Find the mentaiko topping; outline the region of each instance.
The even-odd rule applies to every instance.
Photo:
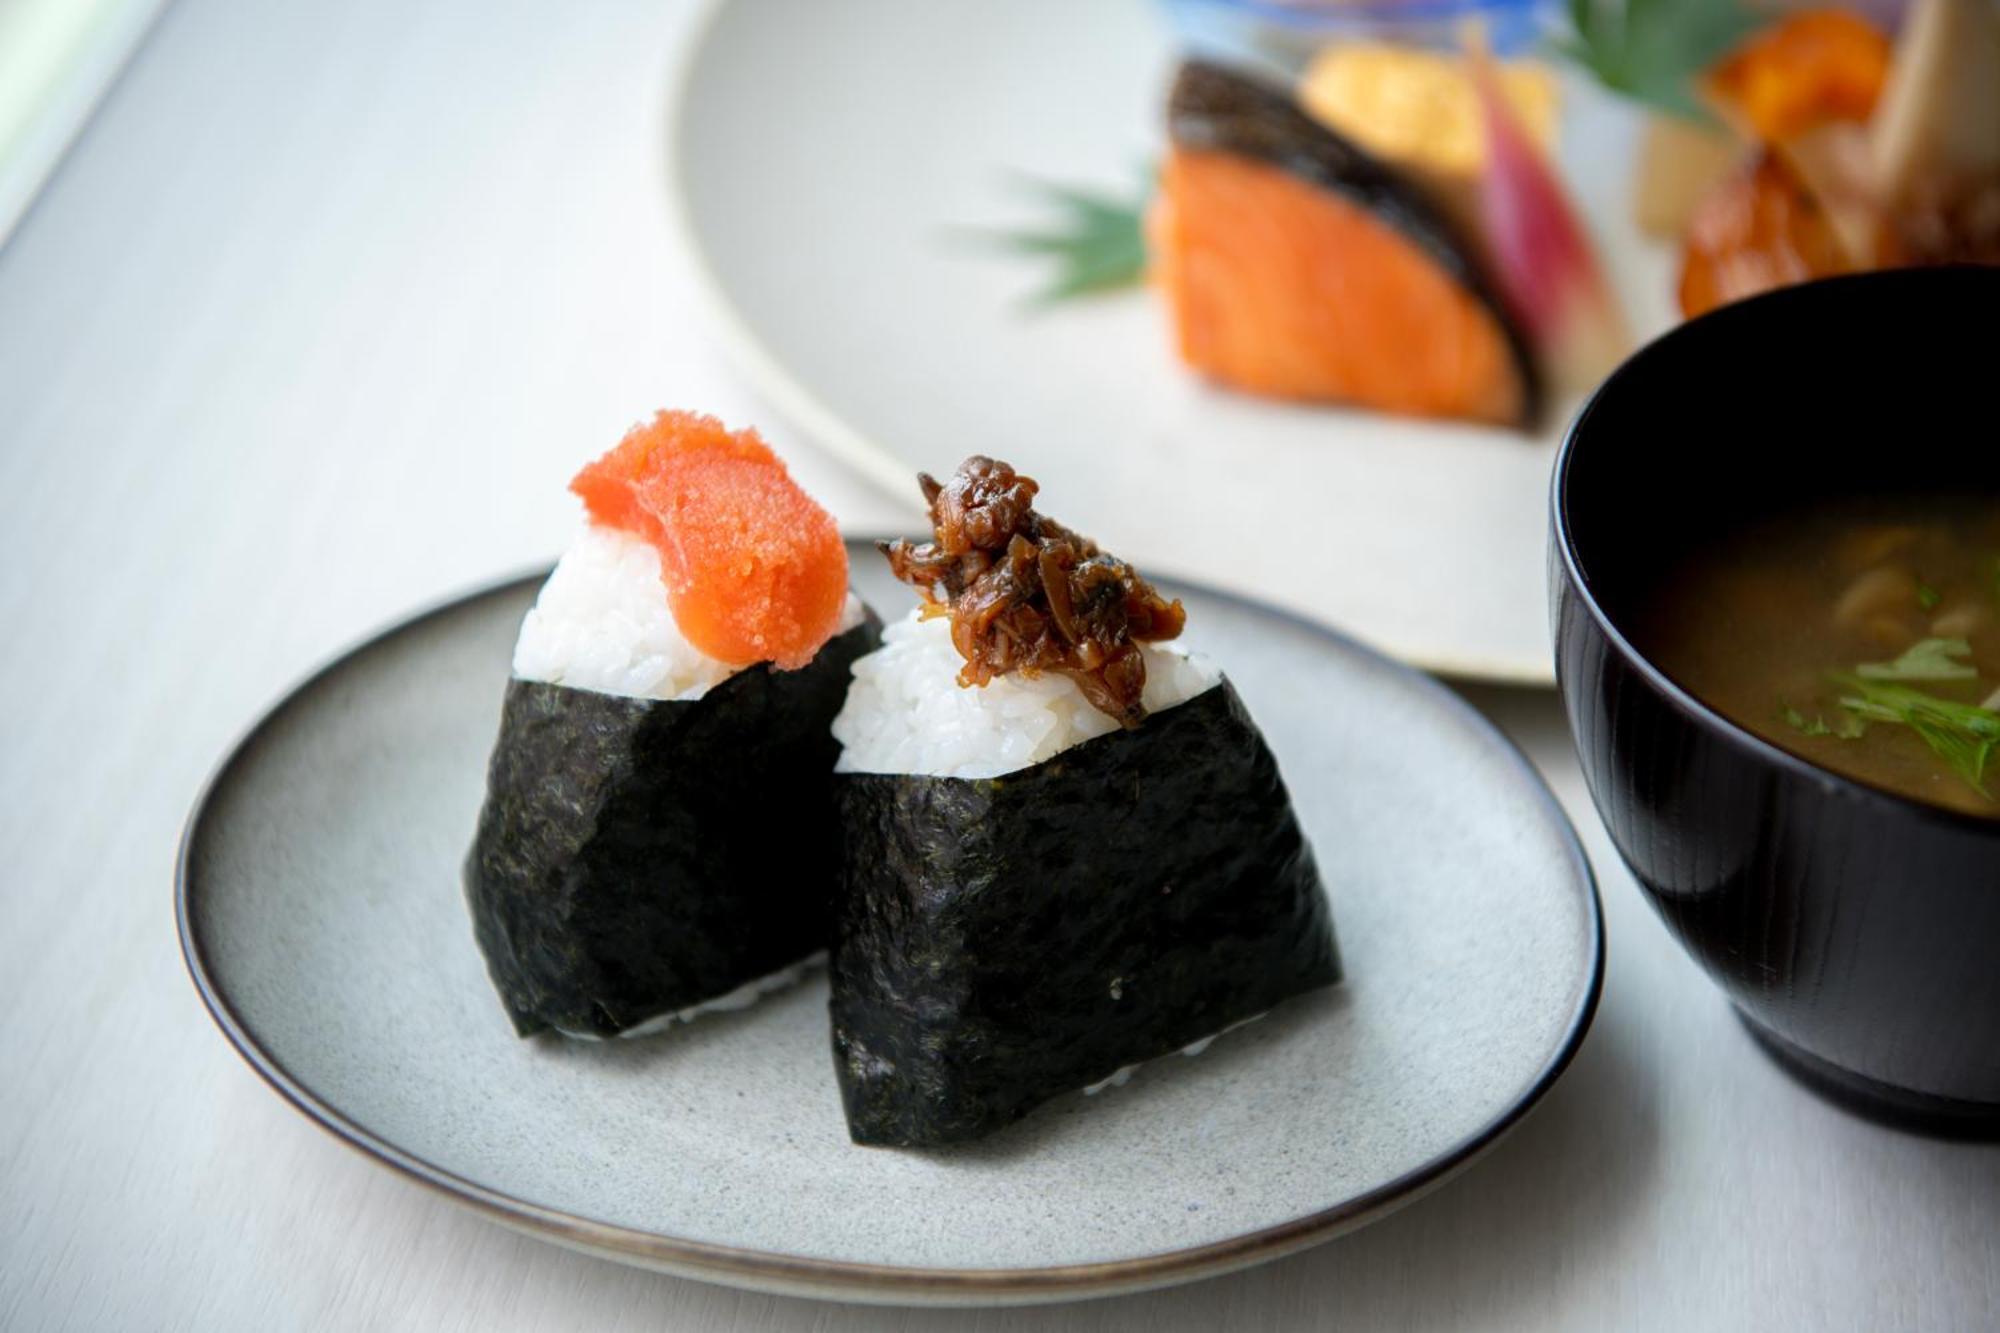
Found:
[[[1143,722],[1146,667],[1139,645],[1178,637],[1186,617],[1179,600],[1166,601],[1132,566],[1100,550],[1095,543],[1033,510],[1038,484],[1003,462],[974,455],[943,485],[924,473],[918,478],[929,507],[935,540],[926,543],[892,542],[881,546],[897,578],[922,589],[935,614],[950,615],[952,643],[966,662],[958,677],[961,686],[977,687],[1008,673],[1056,672],[1075,681],[1090,704],[1129,728]]]
[[[680,633],[699,650],[722,663],[740,667],[767,660],[782,670],[801,669],[842,626],[849,595],[846,551],[833,517],[801,489],[755,430],[730,431],[712,416],[665,410],[631,430],[615,448],[577,473],[570,487],[584,502],[593,524],[628,533],[656,547],[668,604]]]

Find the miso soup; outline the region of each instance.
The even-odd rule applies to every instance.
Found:
[[[1875,786],[1957,810],[2000,818],[2000,497],[1859,503],[1770,518],[1718,541],[1672,571],[1654,592],[1638,627],[1638,644],[1678,685],[1746,729],[1817,764]]]

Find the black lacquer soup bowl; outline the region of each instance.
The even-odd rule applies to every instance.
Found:
[[[1859,1111],[1933,1133],[2000,1135],[2000,821],[1930,806],[1830,772],[1760,739],[1696,699],[1634,645],[1647,598],[1680,559],[1747,523],[1785,508],[1920,491],[2000,494],[2000,369],[1993,332],[2000,319],[2000,270],[1945,269],[1871,274],[1794,287],[1724,308],[1678,328],[1636,354],[1598,391],[1572,426],[1555,470],[1551,578],[1559,686],[1587,782],[1614,843],[1669,928],[1736,1005],[1753,1036],[1805,1083]]]

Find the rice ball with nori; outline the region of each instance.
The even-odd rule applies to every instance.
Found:
[[[831,1012],[834,1055],[851,1137],[859,1144],[924,1147],[972,1140],[1018,1119],[1051,1097],[1113,1079],[1127,1066],[1192,1046],[1341,976],[1327,900],[1274,759],[1231,684],[1206,662],[1177,650],[1184,614],[1128,566],[1033,509],[1036,484],[1000,462],[973,457],[946,486],[922,477],[935,540],[884,547],[896,574],[924,590],[924,604],[859,662],[834,731],[842,746],[836,782],[846,861],[834,905]]]
[[[590,520],[552,574],[522,626],[464,889],[487,968],[517,1031],[604,1037],[650,1030],[708,1009],[736,1007],[797,976],[801,963],[827,946],[827,904],[840,858],[830,773],[838,749],[828,728],[842,701],[851,664],[879,641],[876,623],[848,588],[846,552],[832,518],[799,489],[754,431],[729,432],[710,417],[661,412],[573,481]]]

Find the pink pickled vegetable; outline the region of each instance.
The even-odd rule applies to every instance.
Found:
[[[1631,343],[1621,312],[1603,276],[1587,234],[1560,182],[1502,91],[1482,36],[1468,40],[1468,59],[1485,131],[1486,150],[1478,204],[1492,271],[1503,296],[1532,343],[1552,383],[1592,388],[1626,355]]]

